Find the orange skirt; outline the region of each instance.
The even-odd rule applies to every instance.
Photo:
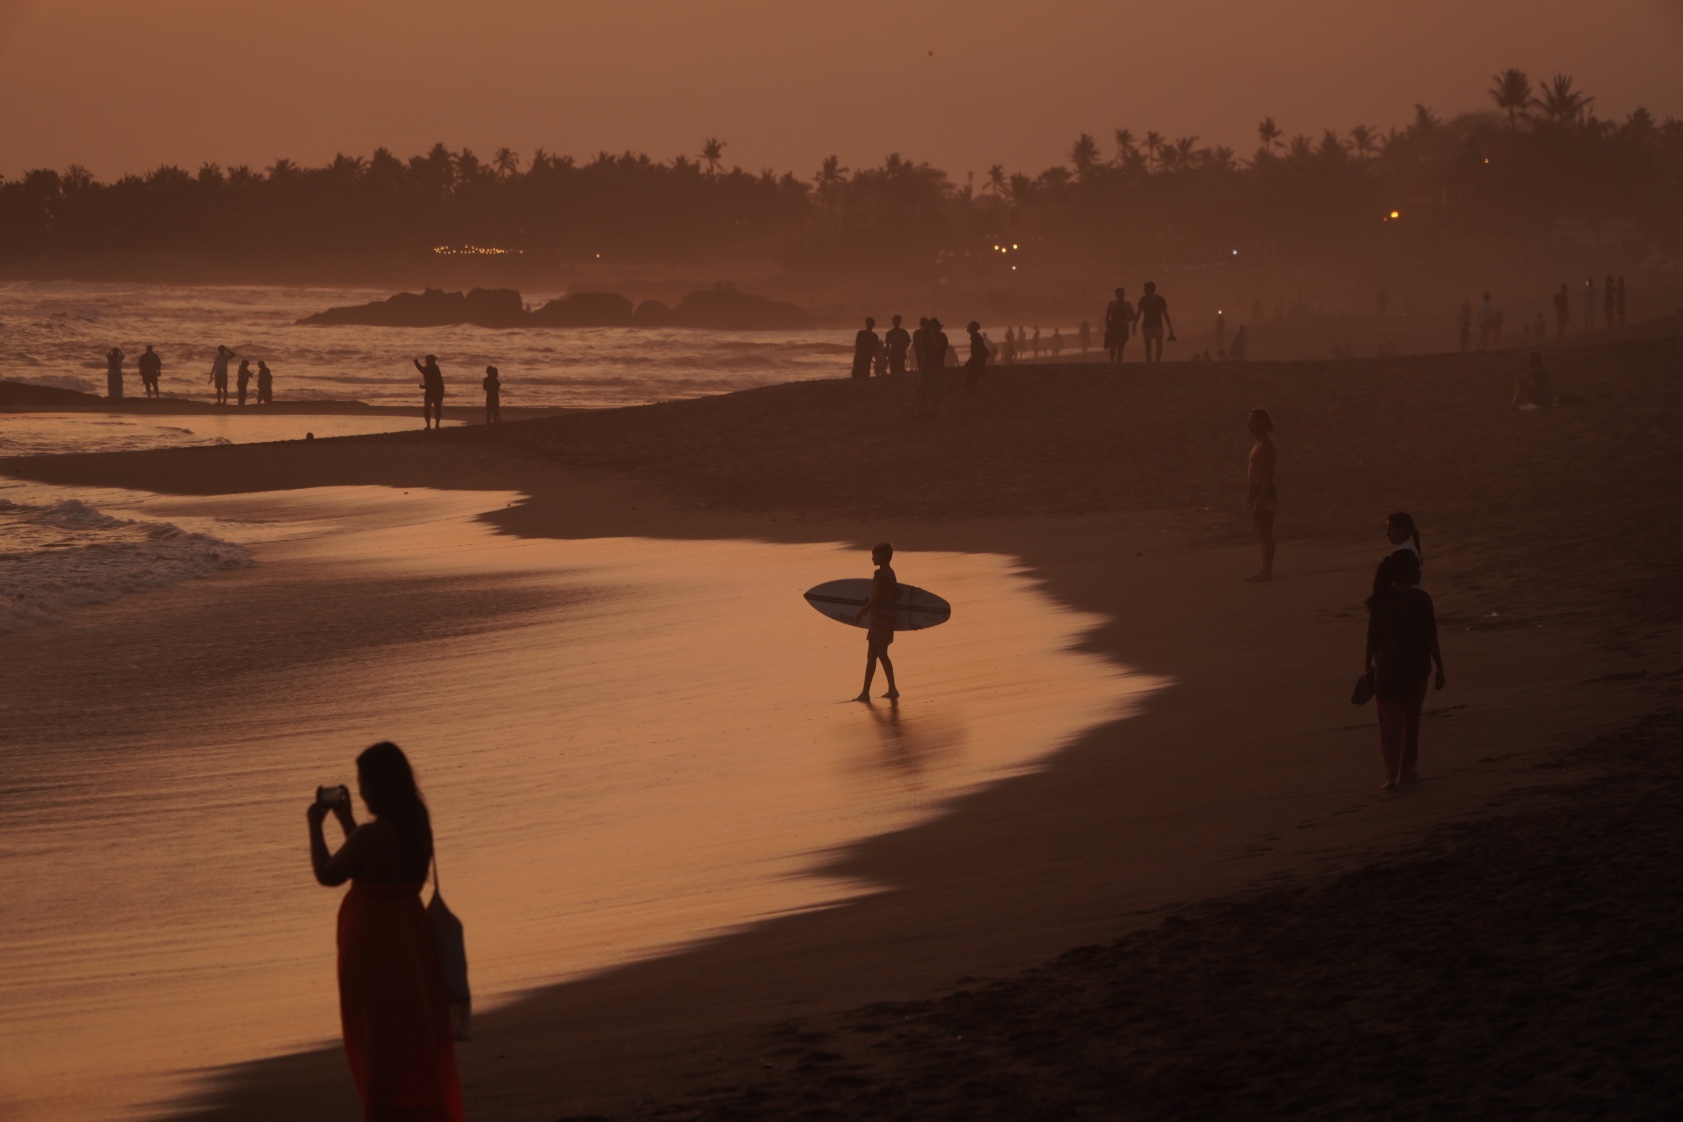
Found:
[[[340,908],[338,920],[338,974],[342,1028],[348,1061],[368,1122],[463,1122],[463,1104],[433,934],[420,901],[421,884],[393,885],[355,879]]]

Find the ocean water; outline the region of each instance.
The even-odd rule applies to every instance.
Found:
[[[264,359],[274,372],[276,400],[358,400],[374,404],[420,404],[413,358],[429,353],[438,355],[451,401],[476,404],[485,365],[499,366],[505,405],[604,407],[699,396],[800,379],[845,376],[852,349],[851,331],[718,331],[694,329],[564,328],[487,329],[478,327],[398,328],[297,326],[295,320],[327,308],[386,298],[390,290],[19,282],[0,285],[0,377],[104,394],[107,351],[114,346],[127,352],[127,391],[141,391],[135,361],[149,342],[164,359],[162,386],[166,393],[213,400],[207,374],[218,343],[254,360]],[[535,305],[561,293],[525,292],[523,297]]]
[[[1078,648],[1097,618],[1060,608],[1009,556],[905,551],[895,557],[899,574],[950,599],[952,623],[902,637],[893,650],[904,698],[899,706],[851,704],[863,662],[863,633],[819,616],[800,597],[813,583],[869,571],[858,549],[739,541],[529,540],[496,533],[474,516],[519,496],[361,487],[186,499],[113,491],[90,497],[102,514],[63,502],[18,516],[32,526],[123,523],[137,540],[165,524],[252,556],[195,582],[69,611],[56,623],[0,635],[10,688],[0,696],[0,930],[0,1117],[30,1122],[145,1116],[219,1066],[336,1039],[333,926],[339,895],[309,877],[303,812],[317,784],[351,782],[354,755],[374,739],[393,738],[411,754],[431,806],[448,900],[467,926],[477,1008],[490,1011],[534,985],[574,978],[791,911],[832,905],[877,888],[823,872],[839,847],[929,818],[966,791],[1033,768],[1083,730],[1124,714],[1161,684]]]

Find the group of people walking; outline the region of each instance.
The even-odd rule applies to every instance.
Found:
[[[234,358],[240,359],[235,379],[238,406],[246,406],[248,393],[255,381],[255,403],[260,405],[273,403],[273,374],[264,360],[257,360],[256,371],[252,370],[250,360],[239,355],[230,348],[219,344],[208,375],[208,382],[214,387],[216,404],[225,406],[229,400],[229,365]],[[163,364],[153,345],[148,344],[137,360],[137,370],[142,381],[145,397],[149,399],[161,398],[161,378]],[[107,352],[107,399],[121,401],[124,397],[124,366],[127,356],[120,348],[114,347]]]
[[[941,393],[941,375],[950,357],[956,359],[956,352],[938,317],[922,317],[915,333],[904,329],[902,316],[894,315],[889,331],[878,337],[875,318],[867,317],[864,326],[856,333],[851,375],[855,379],[868,379],[875,373],[879,376],[904,375],[907,371],[907,358],[911,358],[919,375],[918,394],[918,416],[932,416],[938,411]],[[972,320],[966,328],[969,339],[969,357],[964,363],[966,390],[973,399],[980,400],[983,377],[994,348],[983,332],[979,322]]]

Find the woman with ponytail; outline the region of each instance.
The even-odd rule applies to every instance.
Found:
[[[358,791],[373,819],[357,824],[345,788],[322,788],[308,812],[312,863],[318,883],[331,888],[351,881],[338,915],[338,973],[341,1019],[347,1056],[368,1122],[400,1118],[429,1122],[463,1122],[463,1109],[446,997],[433,934],[419,896],[434,854],[430,818],[405,755],[395,744],[381,741],[357,757]],[[331,811],[346,834],[344,844],[330,856],[323,834],[323,820]]]

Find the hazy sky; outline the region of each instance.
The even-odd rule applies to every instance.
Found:
[[[384,145],[404,157],[440,141],[486,155],[504,144],[527,154],[536,146],[581,156],[603,150],[695,155],[707,134],[727,141],[726,163],[810,173],[832,152],[848,167],[875,163],[891,151],[981,178],[991,163],[1034,172],[1062,159],[1078,132],[1093,132],[1108,153],[1116,126],[1253,150],[1256,120],[1271,114],[1287,132],[1405,123],[1418,100],[1445,114],[1489,106],[1490,75],[1505,67],[1574,74],[1604,116],[1622,116],[1641,103],[1659,115],[1683,115],[1683,0],[1268,0],[902,0],[821,4],[795,0],[0,0],[0,176],[81,162],[102,178],[168,163],[266,166],[281,155],[307,164]]]

